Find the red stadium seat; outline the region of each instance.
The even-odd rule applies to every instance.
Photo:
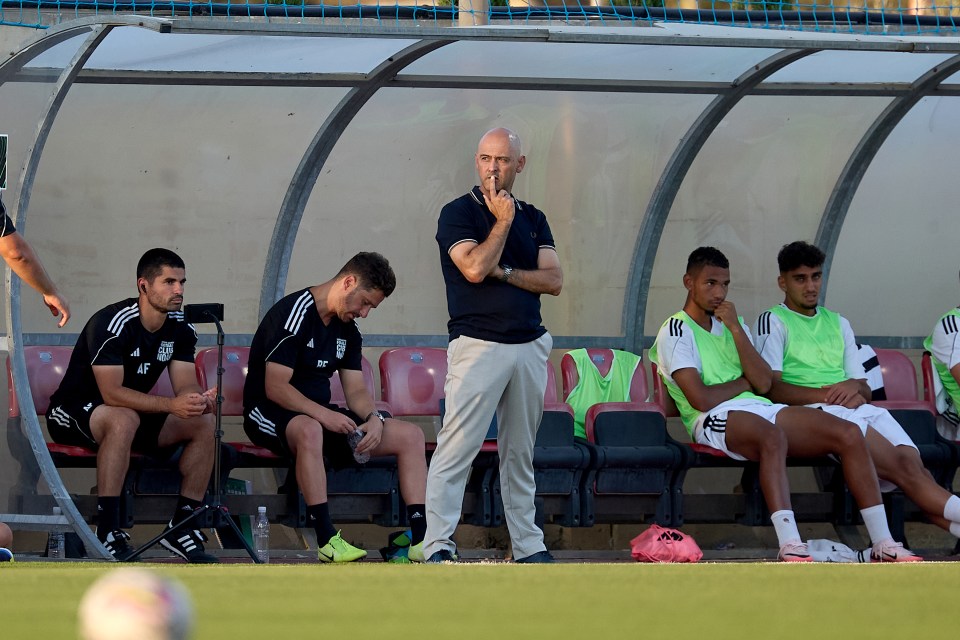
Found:
[[[220,392],[223,397],[222,416],[243,416],[243,388],[248,370],[249,347],[229,347],[223,346],[223,363],[222,388]],[[217,382],[217,363],[218,349],[214,347],[200,350],[195,357],[199,383],[202,389],[212,388]]]
[[[444,396],[444,383],[447,371],[446,349],[427,347],[402,347],[384,351],[381,355],[379,361],[381,380],[382,400],[389,404],[395,416],[440,416],[440,401]]]
[[[937,374],[932,363],[932,355],[925,350],[921,359],[921,369],[923,392],[923,400],[936,407],[936,398],[934,378]]]
[[[899,351],[888,349],[875,349],[880,366],[883,379],[883,384],[887,401],[909,401],[914,402],[920,400],[917,389],[917,376],[916,369],[909,357]]]
[[[50,396],[57,390],[66,371],[72,352],[72,348],[65,346],[25,346],[23,351],[32,398],[38,415],[44,415],[48,409]],[[19,404],[14,390],[9,358],[7,364],[9,400],[9,406],[8,413],[11,418],[20,416]]]

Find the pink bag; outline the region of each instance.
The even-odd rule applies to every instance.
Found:
[[[667,528],[654,524],[640,534],[631,541],[631,553],[633,558],[639,562],[665,563],[670,562],[685,562],[694,563],[699,561],[703,555],[701,550],[693,538],[678,530]]]

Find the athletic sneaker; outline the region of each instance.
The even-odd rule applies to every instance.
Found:
[[[813,558],[809,555],[807,544],[802,542],[787,542],[779,549],[778,559],[782,562],[813,562]]]
[[[445,549],[443,549],[432,554],[426,561],[426,563],[434,564],[459,563],[459,558],[457,554]]]
[[[105,547],[115,559],[121,562],[130,561],[138,561],[140,557],[130,560],[130,557],[135,551],[128,542],[130,538],[129,534],[121,530],[115,530],[108,533],[105,540],[101,541]]]
[[[214,564],[220,562],[217,557],[205,552],[203,543],[209,539],[198,529],[181,529],[173,532],[173,524],[171,520],[166,529],[171,532],[159,541],[162,546],[190,563],[197,564]]]
[[[416,563],[423,563],[425,560],[423,549],[423,541],[409,547],[407,552],[407,556],[410,561]]]
[[[14,557],[12,553],[9,549],[0,546],[0,563],[5,562],[14,562]]]
[[[903,544],[890,539],[873,545],[870,557],[872,562],[921,562],[922,558],[911,551],[905,548]]]
[[[340,531],[328,541],[326,545],[318,549],[318,558],[321,562],[328,563],[343,563],[356,561],[361,559],[368,555],[366,551],[353,546],[342,538]]]

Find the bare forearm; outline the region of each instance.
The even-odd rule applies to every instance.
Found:
[[[268,399],[282,407],[290,411],[309,416],[318,419],[321,411],[323,407],[317,403],[309,399],[289,383],[269,385],[269,382],[266,386],[266,394]]]
[[[354,393],[345,392],[347,407],[362,419],[368,416],[376,409],[376,405],[365,388],[362,392],[352,392]]]
[[[772,383],[771,388],[767,396],[775,402],[790,405],[801,405],[816,404],[825,402],[825,390],[818,388],[807,387],[791,384],[775,378]]]
[[[553,268],[542,268],[534,270],[527,270],[513,269],[508,280],[509,284],[533,293],[540,294],[559,295],[563,284],[563,276],[561,268],[555,267]],[[493,275],[500,278],[503,274],[503,270],[498,268]]]
[[[108,406],[123,407],[146,413],[172,413],[171,398],[143,393],[126,387],[121,386],[108,390],[101,390],[104,401]]]
[[[733,335],[744,376],[754,391],[759,394],[765,394],[769,392],[773,378],[772,371],[769,366],[756,350],[745,333],[741,330],[734,330]]]
[[[4,252],[4,258],[12,270],[25,282],[43,295],[52,295],[58,290],[31,246],[17,234],[12,234],[13,238],[10,242],[10,248]]]
[[[510,223],[498,221],[491,230],[489,236],[481,243],[471,247],[456,264],[468,281],[475,283],[481,282],[496,269],[502,254],[510,228]]]
[[[688,400],[695,409],[702,412],[708,411],[721,404],[743,393],[751,390],[751,385],[745,378],[741,377],[732,381],[714,385],[705,386],[696,393],[686,394]]]

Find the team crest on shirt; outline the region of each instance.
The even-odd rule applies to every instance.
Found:
[[[160,362],[165,362],[169,361],[172,357],[173,352],[174,348],[174,342],[170,341],[162,341],[159,348],[157,356],[157,360]]]
[[[338,338],[336,342],[336,359],[342,359],[344,356],[347,343],[345,339]]]

